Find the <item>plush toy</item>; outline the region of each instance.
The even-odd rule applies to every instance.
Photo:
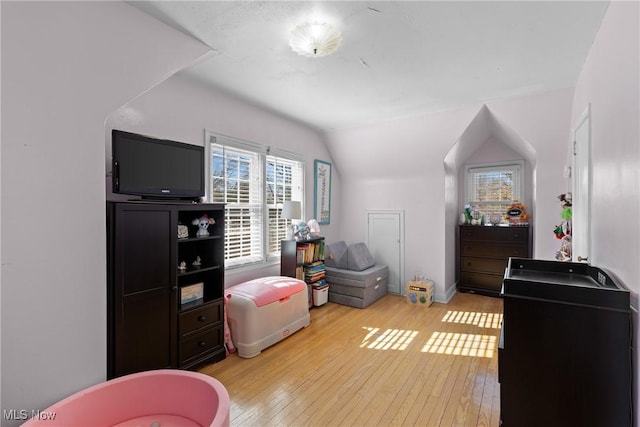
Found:
[[[196,234],[197,237],[204,237],[209,236],[208,227],[211,225],[215,224],[215,220],[213,218],[209,218],[206,213],[199,218],[193,220],[192,224],[198,226],[198,230]]]
[[[296,240],[299,241],[303,241],[308,239],[309,237],[309,231],[310,231],[309,227],[306,223],[302,222],[299,222],[295,227],[295,231],[294,235]]]
[[[571,261],[572,255],[572,250],[571,235],[565,235],[561,240],[561,245],[560,249],[556,254],[556,260],[561,261]]]
[[[505,219],[509,221],[512,224],[521,224],[519,223],[527,224],[528,222],[529,216],[526,212],[527,206],[521,203],[515,199],[508,209],[505,215]]]
[[[560,201],[563,208],[572,206],[572,192],[567,192],[569,193],[565,193],[558,196],[558,200]]]
[[[561,241],[561,245],[560,249],[556,254],[556,259],[560,261],[570,261],[572,256],[572,195],[570,192],[563,194],[557,196],[562,208],[561,215],[562,222],[554,228],[554,236]]]
[[[557,239],[562,239],[566,236],[571,235],[572,206],[572,194],[569,192],[558,196],[558,199],[561,203],[562,209],[561,213],[561,217],[562,221],[560,225],[556,225],[554,232]]]

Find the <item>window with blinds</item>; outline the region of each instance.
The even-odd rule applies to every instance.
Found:
[[[524,165],[522,161],[506,164],[476,165],[466,166],[466,198],[465,203],[472,206],[479,211],[486,217],[494,213],[502,215],[506,212],[508,207],[516,200],[522,201],[524,196],[522,178]]]
[[[286,237],[287,220],[281,218],[282,205],[285,200],[304,201],[304,162],[294,154],[251,143],[217,135],[207,132],[206,136],[210,160],[207,196],[212,203],[225,203],[225,266],[230,267],[263,262],[280,254],[280,241]]]
[[[280,217],[284,201],[291,200],[302,200],[303,178],[302,162],[279,157],[268,154],[266,161],[266,201],[268,216],[268,237],[267,246],[269,254],[279,254],[280,250],[280,241],[286,238],[286,229],[288,221]]]

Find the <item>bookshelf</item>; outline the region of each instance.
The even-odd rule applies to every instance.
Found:
[[[310,307],[324,304],[324,298],[314,298],[314,295],[326,293],[328,286],[326,279],[324,260],[325,254],[325,241],[323,237],[318,237],[303,241],[285,240],[281,241],[281,275],[295,278],[306,281],[308,287],[309,303]]]

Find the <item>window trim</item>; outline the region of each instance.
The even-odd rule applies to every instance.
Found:
[[[266,171],[267,157],[272,156],[301,163],[301,199],[302,209],[304,213],[305,185],[305,170],[306,162],[304,156],[298,153],[245,140],[205,129],[204,133],[205,147],[205,165],[204,169],[206,178],[205,187],[205,194],[207,201],[211,203],[211,167],[212,143],[215,143],[237,149],[256,153],[260,157],[262,176],[260,177],[261,185],[263,214],[262,219],[262,232],[261,241],[263,256],[261,260],[236,264],[229,266],[225,265],[225,270],[248,271],[274,265],[280,261],[280,252],[268,253],[269,246],[268,241],[269,235],[268,224],[269,220],[266,194],[267,188]],[[225,142],[216,141],[220,139]]]
[[[526,174],[525,165],[525,161],[521,159],[522,160],[517,160],[496,162],[475,164],[465,164],[464,187],[464,205],[470,205],[479,202],[471,200],[472,190],[472,186],[470,180],[471,173],[475,170],[482,169],[489,171],[510,170],[518,170],[518,190],[519,192],[517,200],[523,203],[526,196],[526,189],[525,180]]]

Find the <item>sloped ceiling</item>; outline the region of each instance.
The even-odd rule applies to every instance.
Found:
[[[396,1],[280,2],[213,1],[201,2],[179,1],[134,1],[131,5],[210,46],[215,53],[211,58],[182,71],[184,75],[233,94],[252,103],[320,130],[331,130],[377,123],[392,119],[453,109],[476,103],[574,86],[609,2],[589,1],[505,1]],[[308,58],[296,55],[288,46],[289,32],[304,21],[325,21],[339,28],[343,37],[342,45],[334,54],[321,58]]]

